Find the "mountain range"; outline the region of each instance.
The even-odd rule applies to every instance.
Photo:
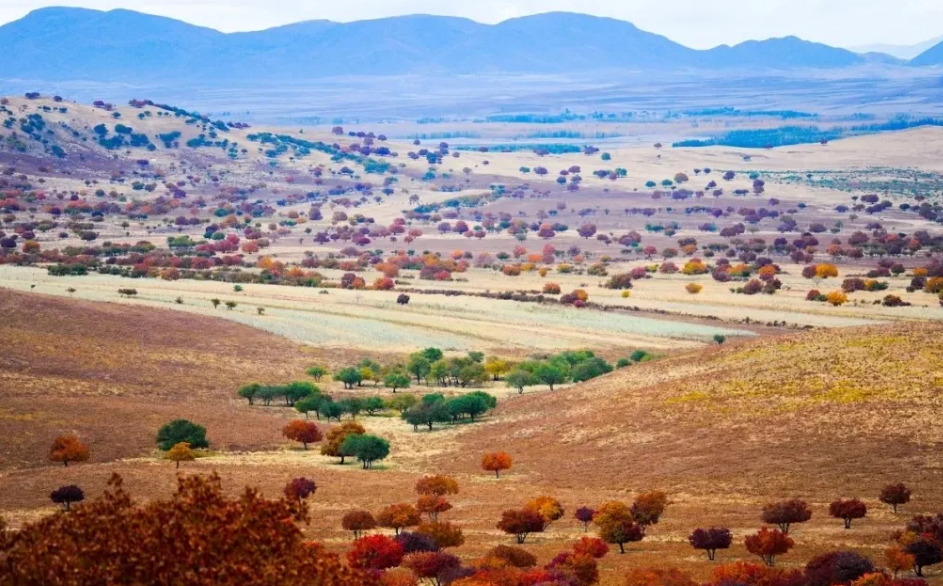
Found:
[[[352,22],[310,21],[258,31],[229,34],[167,18],[121,9],[107,11],[56,7],[36,10],[0,29],[0,78],[6,79],[57,81],[138,82],[215,82],[231,80],[315,79],[345,75],[434,75],[552,73],[710,69],[788,70],[845,68],[868,63],[903,63],[887,55],[865,54],[790,37],[749,42],[706,50],[692,49],[659,35],[644,31],[625,21],[572,13],[548,13],[508,20],[492,26],[463,18],[419,15]],[[913,60],[916,65],[943,65],[943,43]]]

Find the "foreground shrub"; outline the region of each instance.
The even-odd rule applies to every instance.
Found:
[[[287,498],[264,500],[254,489],[246,489],[239,498],[227,497],[217,474],[208,477],[179,477],[177,490],[171,499],[137,504],[123,488],[121,478],[113,475],[103,496],[65,515],[53,515],[25,526],[2,544],[6,577],[15,584],[138,584],[161,585],[194,584],[194,568],[199,568],[199,583],[222,586],[277,584],[287,586],[300,586],[316,583],[323,586],[379,586],[375,576],[342,566],[337,557],[325,552],[317,545],[305,541],[300,525],[308,522],[307,507]]]

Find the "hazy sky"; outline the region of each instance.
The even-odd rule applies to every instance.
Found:
[[[692,47],[705,48],[724,43],[731,44],[749,39],[762,39],[790,34],[839,46],[852,46],[871,43],[912,44],[943,35],[943,1],[939,0],[353,0],[68,0],[52,3],[40,0],[0,0],[0,24],[15,20],[36,8],[52,5],[66,5],[102,9],[125,8],[167,16],[228,32],[260,29],[303,20],[320,19],[347,21],[417,13],[444,14],[468,17],[478,21],[492,23],[517,16],[550,11],[582,12],[627,20],[646,30],[661,34]]]

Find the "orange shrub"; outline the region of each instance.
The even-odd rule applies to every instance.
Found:
[[[703,286],[699,284],[695,283],[689,283],[685,286],[685,290],[690,294],[695,295],[701,292],[703,288]]]

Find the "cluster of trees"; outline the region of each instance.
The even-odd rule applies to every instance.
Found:
[[[500,368],[502,362],[496,358],[489,358],[486,363],[484,353],[478,352],[470,352],[464,357],[445,357],[439,348],[428,348],[427,349],[411,354],[406,364],[402,366],[402,371],[414,377],[419,385],[424,379],[427,385],[434,381],[441,386],[455,386],[463,388],[470,386],[478,386],[491,378],[495,379],[505,371]]]
[[[436,423],[446,423],[453,424],[468,420],[473,423],[476,417],[482,415],[496,407],[497,401],[495,397],[482,391],[474,391],[469,393],[447,398],[442,393],[432,393],[425,395],[416,403],[402,411],[401,418],[413,426],[414,430],[418,431],[420,426],[426,426],[428,430],[432,431]]]
[[[547,385],[552,391],[556,385],[564,384],[568,382],[583,382],[613,371],[613,365],[587,350],[565,352],[539,360],[530,360],[510,366],[510,371],[505,377],[506,384],[511,388],[517,389],[519,393],[523,393],[526,386]],[[628,360],[620,360],[619,365],[624,366],[630,364]],[[642,352],[637,361],[641,361],[646,353]]]

